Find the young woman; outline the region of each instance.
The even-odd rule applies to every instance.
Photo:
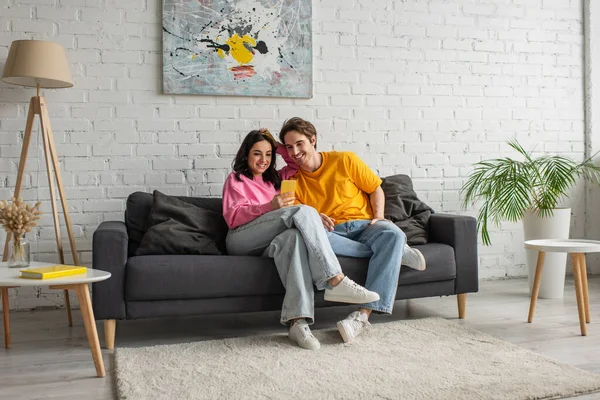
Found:
[[[266,130],[250,132],[243,141],[233,163],[233,172],[227,177],[223,190],[223,214],[230,229],[226,242],[229,255],[267,256],[273,258],[282,282],[286,290],[282,308],[281,323],[290,327],[289,337],[302,347],[308,349],[319,349],[320,343],[312,334],[309,327],[314,321],[314,285],[320,290],[325,290],[325,300],[347,303],[360,304],[379,300],[379,295],[356,284],[342,273],[340,265],[329,243],[319,215],[314,208],[302,205],[294,205],[294,193],[279,193],[281,181],[294,175],[298,168],[289,158],[284,146],[278,146]],[[276,152],[284,157],[288,165],[278,172],[275,163]]]

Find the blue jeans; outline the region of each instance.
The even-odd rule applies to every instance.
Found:
[[[335,254],[338,255],[370,259],[365,287],[369,290],[376,292],[380,295],[381,300],[361,305],[361,307],[384,313],[391,313],[393,308],[397,290],[402,257],[406,241],[406,237],[403,231],[390,221],[379,221],[370,226],[370,220],[355,220],[336,225],[333,232],[327,232],[328,239]]]
[[[329,243],[318,212],[313,207],[298,205],[274,210],[228,232],[226,242],[228,253],[232,255],[242,255],[265,256],[273,258],[282,282],[286,290],[282,306],[281,321],[284,325],[289,325],[292,320],[304,317],[310,325],[314,320],[314,284],[318,290],[325,290],[328,280],[342,273],[340,264]]]

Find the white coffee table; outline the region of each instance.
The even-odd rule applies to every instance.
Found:
[[[528,318],[528,322],[531,323],[533,318],[540,285],[544,263],[545,253],[548,252],[569,253],[571,256],[578,309],[581,335],[586,337],[587,333],[586,323],[590,323],[590,314],[587,275],[585,253],[591,253],[600,252],[600,241],[580,239],[540,239],[538,240],[530,240],[525,242],[525,248],[539,251],[537,261]]]
[[[31,286],[47,286],[51,289],[64,290],[74,290],[77,294],[84,322],[84,324],[98,377],[105,377],[105,371],[90,297],[88,284],[105,280],[112,276],[109,272],[98,270],[88,268],[86,274],[82,274],[62,277],[45,280],[29,279],[20,278],[20,268],[8,268],[7,263],[0,263],[0,287],[2,295],[4,322],[5,347],[10,349],[10,330],[9,317],[8,288]],[[29,268],[36,268],[57,265],[52,263],[32,262]]]

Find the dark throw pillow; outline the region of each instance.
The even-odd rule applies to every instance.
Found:
[[[384,216],[396,224],[407,235],[407,245],[417,245],[427,243],[428,237],[428,220],[433,211],[427,204],[418,199],[413,187],[411,178],[406,175],[400,174],[384,178],[381,186],[385,194],[385,203]]]
[[[207,209],[201,208],[171,196],[166,195],[158,191],[154,191],[152,208],[146,223],[146,231],[140,242],[136,255],[166,255],[177,254],[216,255],[225,254],[225,237],[228,228],[221,214]]]

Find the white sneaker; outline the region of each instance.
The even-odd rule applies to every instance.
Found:
[[[403,254],[401,262],[401,265],[405,265],[409,267],[417,270],[422,271],[426,269],[426,263],[425,259],[423,255],[419,250],[412,248],[407,245],[405,245]]]
[[[377,301],[381,298],[377,293],[370,291],[359,285],[346,276],[335,287],[325,289],[324,298],[327,301],[355,304],[362,304]]]
[[[301,347],[305,349],[312,350],[316,350],[320,348],[320,342],[313,335],[307,323],[304,319],[300,319],[293,323],[290,328],[289,333],[289,338],[297,343]]]
[[[366,314],[356,311],[351,313],[347,318],[341,321],[337,322],[337,327],[345,343],[349,343],[353,341],[356,337],[364,331],[370,328],[371,324],[369,323],[368,318]]]

